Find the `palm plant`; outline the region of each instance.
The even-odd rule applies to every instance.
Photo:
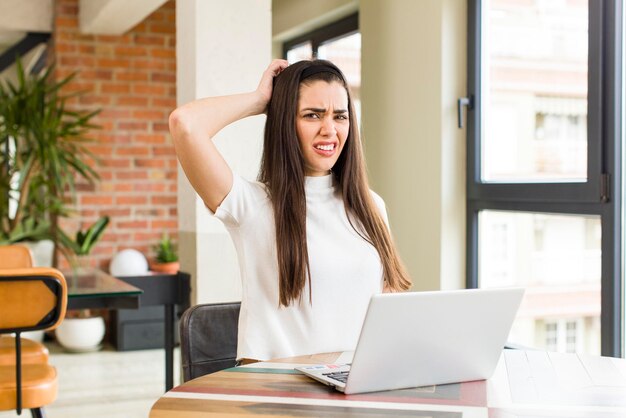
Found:
[[[75,77],[76,72],[59,81],[53,80],[54,66],[49,67],[41,76],[27,75],[19,59],[17,63],[17,83],[0,83],[0,245],[26,240],[52,239],[56,246],[64,244],[59,238],[58,227],[59,218],[69,216],[69,205],[75,201],[75,180],[80,177],[92,184],[99,178],[97,173],[87,162],[97,160],[85,146],[88,130],[99,128],[91,120],[100,111],[84,112],[71,111],[67,107],[67,100],[78,94],[62,94],[61,89]]]

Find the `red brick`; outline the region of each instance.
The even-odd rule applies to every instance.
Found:
[[[152,128],[153,132],[169,132],[169,124],[164,122],[163,123],[159,122],[155,122],[153,123],[152,124]]]
[[[117,72],[116,75],[116,80],[121,81],[147,81],[148,79],[148,74],[144,72],[129,71],[126,71],[122,72]],[[134,88],[134,83],[133,86]]]
[[[136,35],[135,38],[135,43],[141,45],[164,46],[165,44],[165,40],[166,39],[161,36],[138,35]]]
[[[165,73],[157,72],[151,74],[151,81],[156,82],[175,83],[176,81],[176,77],[174,73]]]
[[[125,59],[113,58],[99,58],[96,62],[98,67],[107,68],[125,68],[129,66],[129,60]]]
[[[135,241],[145,241],[157,243],[161,238],[162,236],[161,230],[157,232],[153,232],[149,233],[143,232],[138,232],[133,235]]]
[[[113,196],[88,195],[84,195],[80,197],[80,203],[83,205],[109,205],[113,204]]]
[[[128,84],[116,83],[101,83],[101,93],[108,94],[126,94],[130,93],[130,87]]]
[[[139,59],[134,62],[134,68],[141,69],[164,70],[166,69],[166,65],[165,61],[149,60],[139,60]]]
[[[120,218],[127,217],[131,215],[131,209],[129,208],[105,208],[107,209],[102,209],[98,212],[98,216],[108,215],[115,218]]]
[[[167,48],[154,48],[150,50],[150,56],[155,57],[153,58],[171,59],[175,59],[176,57],[176,53],[175,49]]]
[[[111,102],[111,97],[104,96],[100,95],[88,95],[90,96],[85,95],[81,96],[78,100],[80,104],[87,105],[96,105],[105,106],[110,104]]]
[[[166,87],[161,85],[145,84],[133,84],[132,89],[134,93],[138,94],[157,95],[161,96],[167,94]],[[147,79],[147,74],[146,77]]]
[[[148,178],[148,173],[145,171],[138,171],[135,170],[131,171],[120,171],[115,173],[115,178],[119,180],[144,180]]]
[[[148,98],[144,97],[123,96],[116,99],[116,104],[122,106],[128,106],[147,107],[148,105]]]
[[[166,117],[165,112],[156,110],[136,110],[132,112],[132,116],[134,119],[147,120],[162,120]]]
[[[93,68],[96,61],[93,57],[85,56],[68,55],[60,57],[59,61],[60,65],[65,66],[69,66],[77,68],[78,67],[84,67]]]
[[[135,140],[140,143],[158,144],[162,144],[165,143],[165,137],[166,136],[162,135],[137,134],[135,137]]]
[[[55,45],[55,49],[57,52],[66,53],[74,53],[78,50],[77,46],[69,43],[63,42],[58,42],[56,46]]]
[[[119,155],[145,156],[150,155],[151,151],[150,147],[146,146],[121,146],[116,148],[115,153]]]
[[[170,23],[151,23],[149,27],[151,32],[155,33],[170,34],[175,34],[175,25]]]
[[[149,125],[145,122],[120,122],[116,125],[119,130],[128,131],[146,131],[148,126]]]
[[[130,110],[115,108],[106,108],[102,110],[102,111],[99,115],[99,117],[104,118],[109,118],[118,120],[124,118],[130,118],[132,114]]]
[[[175,97],[165,98],[156,98],[156,97],[151,99],[152,103],[153,106],[166,107],[164,108],[170,109],[173,111],[177,106],[176,98]]]
[[[175,196],[154,196],[150,198],[150,203],[154,205],[175,205],[177,202],[177,197]]]
[[[134,186],[134,191],[141,192],[165,192],[166,190],[166,185],[163,183],[157,183],[152,182],[148,183],[135,183]]]
[[[115,199],[115,204],[118,205],[143,205],[147,204],[147,200],[148,200],[146,196],[128,195],[126,196],[116,196]]]
[[[124,229],[146,229],[148,226],[148,221],[142,220],[135,220],[133,221],[128,221],[116,222],[116,227]]]
[[[175,220],[153,220],[155,221],[151,221],[150,225],[152,229],[177,229],[178,227],[178,222]]]
[[[166,164],[164,160],[162,159],[144,159],[136,158],[134,161],[134,166],[137,167],[141,168],[145,167],[158,168],[164,168]]]
[[[175,154],[175,150],[173,146],[171,145],[167,145],[163,146],[153,146],[152,149],[154,155],[157,156],[174,156]]]
[[[154,207],[156,208],[138,209],[135,211],[135,215],[139,217],[151,218],[158,217],[162,217],[166,215],[166,211],[162,208]]]
[[[54,23],[57,28],[77,28],[78,26],[78,22],[76,18],[74,17],[57,16],[55,19]]]
[[[104,167],[126,168],[128,168],[131,166],[130,161],[129,159],[125,158],[126,159],[114,158],[107,158],[101,160]]]
[[[91,152],[97,156],[107,156],[111,154],[112,152],[112,146],[104,145],[98,145],[90,144],[86,146]]]
[[[78,46],[79,52],[82,54],[94,54],[95,52],[95,46],[93,45],[87,45],[83,44]]]
[[[147,56],[147,50],[145,47],[133,46],[119,46],[114,48],[115,55],[120,56],[130,56],[128,57]]]

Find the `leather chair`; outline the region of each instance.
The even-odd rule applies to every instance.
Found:
[[[55,329],[64,318],[67,304],[67,287],[65,279],[61,272],[52,268],[34,267],[36,268],[0,270],[0,334],[15,333],[15,364],[0,366],[0,410],[16,410],[19,416],[23,408],[30,409],[33,418],[43,417],[43,407],[56,400],[57,390],[57,376],[55,368],[46,363],[30,364],[21,364],[21,333],[26,331]]]
[[[33,263],[32,255],[30,249],[24,245],[14,244],[8,245],[0,246],[0,269],[27,268],[32,267]],[[48,349],[41,343],[26,338],[22,338],[22,364],[47,364],[49,355]],[[0,336],[0,366],[7,365],[15,365],[15,338],[10,336]]]
[[[236,366],[238,323],[240,308],[240,302],[232,303],[204,304],[194,306],[186,310],[182,316],[180,323],[181,347],[181,357],[184,382],[201,376],[228,368]]]

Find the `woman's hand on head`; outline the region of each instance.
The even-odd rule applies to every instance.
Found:
[[[274,59],[263,73],[256,92],[259,102],[259,113],[264,113],[271,98],[274,78],[279,74],[289,65],[287,60],[281,59]]]

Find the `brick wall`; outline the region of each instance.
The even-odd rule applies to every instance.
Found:
[[[177,190],[177,165],[167,123],[168,115],[176,104],[175,19],[175,1],[169,1],[134,28],[121,36],[83,35],[78,30],[78,0],[56,0],[55,5],[55,20],[52,47],[52,57],[56,63],[56,78],[60,79],[75,71],[80,72],[74,81],[65,88],[64,92],[87,91],[83,96],[72,101],[71,108],[84,110],[103,109],[94,121],[103,128],[90,134],[94,141],[88,147],[100,159],[101,165],[94,165],[102,180],[94,186],[80,184],[78,188],[77,212],[74,218],[63,222],[64,229],[71,233],[81,226],[85,228],[102,215],[110,215],[111,221],[105,234],[93,251],[92,263],[106,269],[112,256],[124,248],[135,248],[150,257],[154,254],[153,247],[166,230],[175,239],[177,234],[176,194]]]

